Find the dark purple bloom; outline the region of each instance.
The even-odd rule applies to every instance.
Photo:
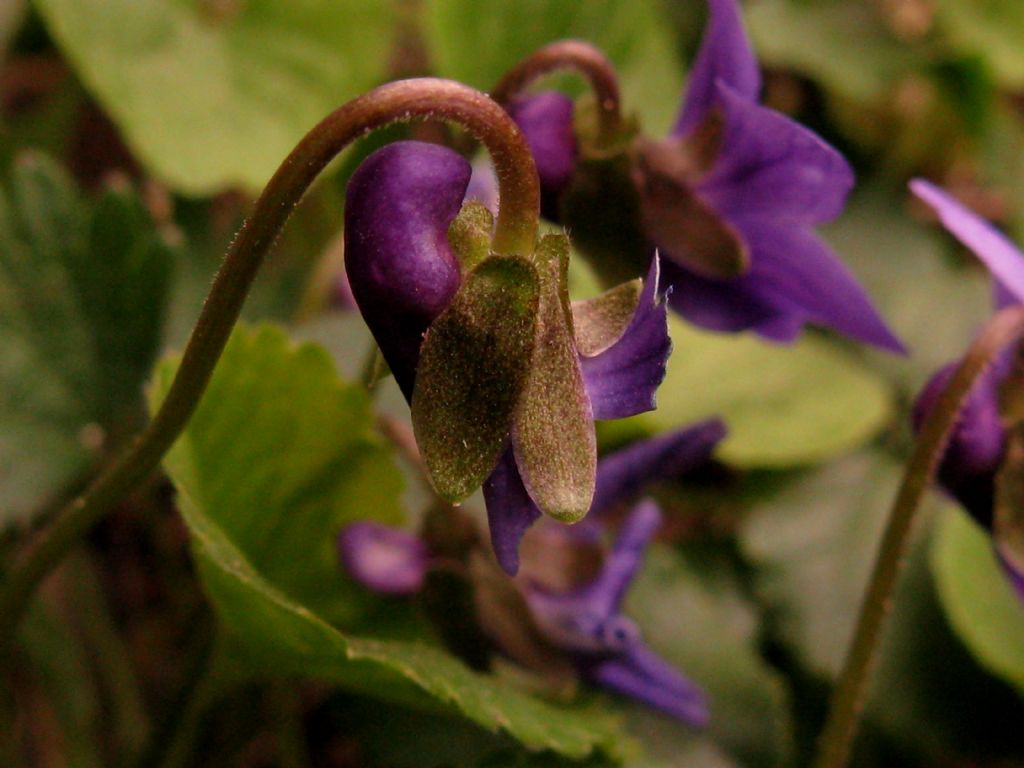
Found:
[[[428,550],[420,539],[403,530],[372,522],[364,521],[347,525],[338,535],[337,545],[341,563],[348,574],[362,585],[375,592],[390,595],[412,595],[422,588],[428,563]]]
[[[461,267],[447,240],[447,230],[458,213],[470,179],[470,166],[462,157],[448,148],[415,142],[397,142],[375,152],[362,163],[349,182],[346,206],[346,265],[353,294],[406,398],[411,399],[423,336],[435,318],[449,305],[462,282]],[[653,261],[634,314],[621,336],[591,356],[578,355],[578,362],[594,419],[621,418],[654,408],[654,392],[664,377],[666,360],[670,351],[665,304],[658,294],[658,260]],[[540,513],[523,484],[517,463],[514,436],[484,488],[495,551],[503,567],[512,574],[518,566],[517,547],[523,532]]]
[[[976,521],[989,531],[993,526],[996,480],[1005,456],[1007,436],[1000,412],[999,389],[1012,371],[1016,350],[1011,349],[1001,356],[975,384],[961,413],[939,467],[938,478],[941,487],[963,505]],[[910,185],[913,192],[933,208],[946,228],[981,260],[993,276],[997,308],[1024,302],[1024,254],[993,227],[938,188],[924,180],[913,180]],[[914,426],[918,429],[958,364],[953,362],[940,369],[928,382],[915,403]],[[1014,557],[997,546],[997,554],[1014,587],[1024,601],[1024,569]]]
[[[570,182],[576,162],[578,151],[573,125],[573,101],[563,94],[552,91],[545,91],[536,94],[520,97],[507,106],[508,113],[517,123],[526,137],[535,160],[541,184],[542,197],[541,210],[548,219],[557,220],[558,198]]]
[[[469,162],[446,147],[418,142],[396,142],[379,149],[366,158],[349,180],[345,212],[345,264],[353,295],[405,397],[410,400],[422,337],[433,320],[449,305],[461,282],[460,266],[447,241],[448,228],[458,214],[471,173]]]
[[[635,506],[624,522],[614,545],[597,577],[583,587],[564,593],[554,593],[532,584],[525,587],[526,599],[536,623],[546,640],[570,654],[582,676],[602,686],[636,699],[697,727],[707,725],[709,713],[705,696],[699,687],[684,677],[642,642],[638,626],[621,613],[623,599],[638,570],[646,546],[661,524],[661,514],[654,501],[646,500]]]
[[[864,290],[828,246],[814,234],[813,228],[838,216],[855,179],[844,158],[809,129],[758,103],[761,87],[760,71],[745,32],[736,0],[709,0],[710,17],[677,122],[667,141],[639,141],[635,171],[642,187],[649,183],[676,189],[676,195],[659,193],[658,204],[644,215],[646,235],[663,256],[664,283],[675,287],[669,305],[696,325],[726,333],[752,330],[769,339],[791,342],[808,322],[825,326],[858,340],[896,352],[906,351],[871,304]],[[572,120],[566,103],[547,113],[539,108],[554,96],[544,93],[525,98],[523,103],[537,108],[520,117],[521,108],[509,108],[533,147],[546,147],[537,164],[548,190],[565,190],[572,175],[564,171],[578,150],[563,137]],[[713,254],[719,248],[746,254],[750,269],[738,277],[720,278],[699,271],[697,253]],[[557,220],[557,205],[549,202],[544,213]]]

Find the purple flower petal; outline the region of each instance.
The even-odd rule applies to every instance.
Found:
[[[477,200],[490,210],[492,214],[496,215],[498,211],[499,189],[496,175],[492,164],[489,159],[481,158],[472,163],[472,174],[464,196],[465,201]]]
[[[710,172],[697,186],[698,194],[724,216],[762,216],[807,225],[833,219],[840,213],[854,181],[852,170],[842,155],[811,131],[777,112],[759,105],[719,82],[720,100],[724,109],[724,134],[720,151]]]
[[[525,136],[535,160],[541,184],[542,198],[541,206],[543,214],[551,220],[557,220],[559,196],[570,182],[576,163],[578,152],[573,122],[574,106],[572,100],[563,94],[553,91],[545,91],[516,99],[507,108],[507,112],[518,125]]]
[[[685,100],[672,135],[681,136],[693,131],[720,97],[715,83],[723,82],[749,101],[757,101],[761,87],[760,73],[755,56],[744,29],[738,3],[734,0],[709,0],[709,16],[701,46],[689,78]]]
[[[668,335],[666,301],[658,299],[659,259],[656,255],[652,262],[634,315],[621,338],[610,347],[593,357],[580,357],[580,364],[585,386],[593,408],[594,418],[600,420],[622,418],[655,409],[655,392],[664,378],[666,362],[671,349],[671,342]]]
[[[748,273],[732,280],[718,281],[701,277],[676,262],[666,274],[675,289],[669,300],[674,309],[696,324],[713,330],[728,331],[752,330],[777,341],[792,340],[803,323],[810,322],[829,327],[855,339],[895,352],[905,353],[903,345],[887,327],[854,277],[823,242],[809,231],[764,218],[736,216],[731,221],[751,248],[752,266]]]
[[[598,465],[596,488],[590,514],[596,516],[610,508],[637,495],[647,485],[653,482],[672,479],[707,462],[718,443],[726,436],[727,428],[720,419],[712,419],[649,439],[639,441],[600,459]]]
[[[977,381],[964,406],[945,452],[937,474],[940,485],[961,504],[984,528],[991,529],[995,494],[995,476],[1002,462],[1006,445],[1006,437],[1000,415],[998,390],[1001,381],[1008,373],[1013,358],[1005,355]],[[915,431],[920,429],[926,416],[933,408],[940,394],[954,373],[958,363],[953,361],[936,372],[923,389],[915,402],[912,416]]]
[[[706,696],[700,687],[685,677],[672,666],[659,657],[644,644],[640,643],[633,646],[628,652],[599,661],[585,668],[584,674],[597,684],[645,703],[696,728],[705,727],[711,718]]]
[[[1024,303],[1024,255],[1003,235],[983,219],[969,210],[933,184],[921,179],[916,179],[910,182],[912,192],[933,208],[946,228],[981,260],[996,280],[1020,303]]]
[[[345,263],[353,295],[406,398],[410,398],[423,334],[435,317],[447,307],[461,283],[460,266],[447,241],[447,229],[459,211],[470,176],[469,162],[453,151],[434,144],[407,141],[388,144],[366,158],[348,182],[345,213]]]
[[[347,525],[338,535],[337,543],[340,560],[347,573],[362,585],[378,593],[393,595],[406,595],[415,593],[422,587],[426,572],[428,557],[426,546],[416,537],[406,531],[372,522],[360,522]]]
[[[631,621],[620,615],[622,600],[641,564],[643,552],[661,523],[661,512],[653,501],[645,500],[632,509],[620,530],[613,548],[606,558],[598,577],[582,588],[566,593],[549,592],[534,585],[528,588],[527,601],[539,627],[549,641],[565,649],[585,653],[600,653],[619,652],[639,641],[639,632]]]
[[[510,445],[505,451],[494,470],[485,482],[483,488],[492,545],[498,564],[510,575],[515,575],[519,568],[519,544],[526,531],[542,514],[527,492],[516,464],[513,451]]]

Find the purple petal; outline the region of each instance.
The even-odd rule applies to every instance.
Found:
[[[448,244],[447,229],[459,211],[470,176],[469,162],[453,151],[434,144],[407,141],[388,144],[365,158],[348,183],[345,212],[345,263],[353,295],[382,352],[406,397],[410,399],[422,336],[436,316],[447,307],[461,283],[460,267]]]
[[[1024,604],[1024,567],[1014,558],[1006,553],[998,546],[995,547],[997,558],[1022,604]]]
[[[980,259],[998,282],[1020,303],[1024,302],[1024,255],[1003,235],[983,219],[956,201],[941,189],[922,179],[915,179],[909,183],[912,192],[933,208],[947,230],[951,233]]]
[[[961,504],[984,527],[991,530],[995,493],[995,476],[1002,462],[1005,451],[1006,438],[1000,415],[998,390],[1001,380],[1007,375],[1012,358],[1005,356],[977,381],[964,405],[945,452],[937,474],[940,485]],[[915,402],[912,417],[915,431],[920,429],[958,365],[955,361],[943,367],[929,380]]]
[[[710,458],[716,446],[726,436],[727,428],[720,419],[712,419],[649,439],[639,441],[600,459],[598,464],[596,488],[590,514],[595,516],[639,494],[645,486],[653,482],[673,479],[706,463]]]
[[[633,646],[627,653],[609,658],[586,667],[585,673],[588,678],[602,686],[642,702],[697,728],[705,727],[711,718],[706,696],[699,686],[695,684],[641,643]]]
[[[580,364],[585,386],[593,408],[594,418],[599,420],[623,418],[655,409],[655,392],[664,378],[666,362],[671,350],[671,342],[668,334],[666,301],[658,299],[660,261],[656,254],[652,262],[635,312],[622,337],[611,346],[594,357],[580,357]]]
[[[337,544],[340,560],[347,573],[362,585],[376,592],[392,595],[406,595],[416,593],[422,586],[427,568],[428,554],[426,546],[416,537],[406,531],[372,522],[359,522],[345,526],[338,535]]]
[[[725,216],[762,216],[799,224],[809,224],[831,220],[840,213],[854,181],[852,170],[842,155],[811,131],[777,112],[754,103],[727,86],[719,84],[719,92],[724,111],[724,134],[720,151],[710,172],[696,187],[700,196]]]
[[[752,48],[745,32],[737,0],[709,0],[709,17],[702,43],[689,78],[684,105],[671,135],[680,136],[690,133],[716,103],[719,96],[715,83],[722,81],[748,101],[757,101],[761,86],[760,72]]]
[[[494,470],[485,482],[483,488],[492,545],[498,564],[510,575],[515,575],[519,567],[518,545],[526,531],[542,514],[527,493],[517,467],[511,445],[505,451]]]
[[[619,531],[613,548],[607,557],[597,580],[587,587],[588,599],[598,612],[604,615],[611,615],[620,612],[622,601],[642,562],[644,551],[662,523],[662,514],[657,504],[652,499],[645,499],[636,505],[627,516]]]
[[[545,91],[516,99],[507,108],[508,113],[519,126],[526,138],[535,160],[542,190],[542,211],[547,218],[557,220],[559,197],[571,180],[576,163],[578,151],[573,122],[574,102],[563,94],[553,91]]]
[[[493,166],[489,160],[484,158],[472,162],[472,174],[464,196],[465,201],[477,200],[490,210],[492,214],[496,215],[498,211],[499,189],[496,175]]]
[[[777,341],[791,340],[804,322],[811,322],[828,327],[853,338],[894,352],[905,353],[903,345],[888,328],[857,281],[829,248],[811,232],[767,219],[735,217],[732,221],[751,248],[752,266],[748,273],[732,280],[718,281],[701,277],[676,262],[666,276],[675,284],[669,303],[694,324],[714,330],[729,331],[752,330]]]

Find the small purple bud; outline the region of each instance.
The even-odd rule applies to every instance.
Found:
[[[541,185],[542,198],[541,207],[543,215],[550,220],[558,221],[558,199],[569,184],[576,164],[578,150],[573,121],[574,106],[572,100],[562,94],[552,91],[546,91],[518,98],[508,106],[507,111],[525,135],[536,163]]]
[[[994,508],[995,478],[1004,458],[1006,446],[1006,436],[999,409],[999,385],[1007,373],[1008,359],[999,362],[976,383],[961,412],[938,471],[939,484],[951,495],[986,529],[991,529]],[[915,402],[912,416],[914,429],[918,431],[958,366],[955,362],[943,367],[930,379]]]
[[[372,522],[357,522],[344,527],[338,535],[337,543],[340,560],[347,573],[355,580],[370,590],[387,595],[409,595],[418,592],[422,587],[427,569],[428,555],[427,548],[421,540],[406,531]]]
[[[348,183],[345,214],[345,263],[353,295],[403,393],[410,399],[423,335],[434,319],[449,305],[461,282],[460,266],[446,239],[449,226],[459,212],[471,172],[469,163],[454,151],[438,145],[409,141],[391,143],[365,158]]]

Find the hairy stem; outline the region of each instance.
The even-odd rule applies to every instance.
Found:
[[[601,51],[589,43],[579,40],[562,40],[550,44],[539,49],[522,60],[506,73],[492,91],[492,97],[499,103],[505,105],[541,77],[557,71],[567,70],[577,72],[585,77],[593,90],[598,105],[599,125],[599,142],[604,143],[611,140],[619,131],[622,125],[618,79],[613,65]]]
[[[918,508],[937,471],[957,421],[974,385],[1003,350],[1024,337],[1024,307],[1014,306],[1003,310],[988,323],[974,341],[922,425],[891,511],[841,676],[833,695],[828,718],[820,742],[815,768],[842,768],[847,764],[863,710],[871,674],[876,661],[882,629],[890,611],[895,584],[904,564]]]
[[[484,94],[452,81],[425,78],[388,83],[342,106],[314,127],[297,145],[266,186],[227,253],[185,349],[179,370],[163,403],[147,428],[103,471],[83,493],[64,507],[20,566],[11,573],[0,594],[0,660],[7,655],[16,626],[36,587],[76,542],[94,524],[154,470],[184,428],[195,409],[232,330],[257,271],[296,205],[317,176],[349,143],[386,124],[417,119],[449,120],[461,124],[489,149],[499,181],[500,205],[493,244],[495,252],[531,255],[536,239],[539,210],[539,184],[536,168],[525,139],[503,109]]]

